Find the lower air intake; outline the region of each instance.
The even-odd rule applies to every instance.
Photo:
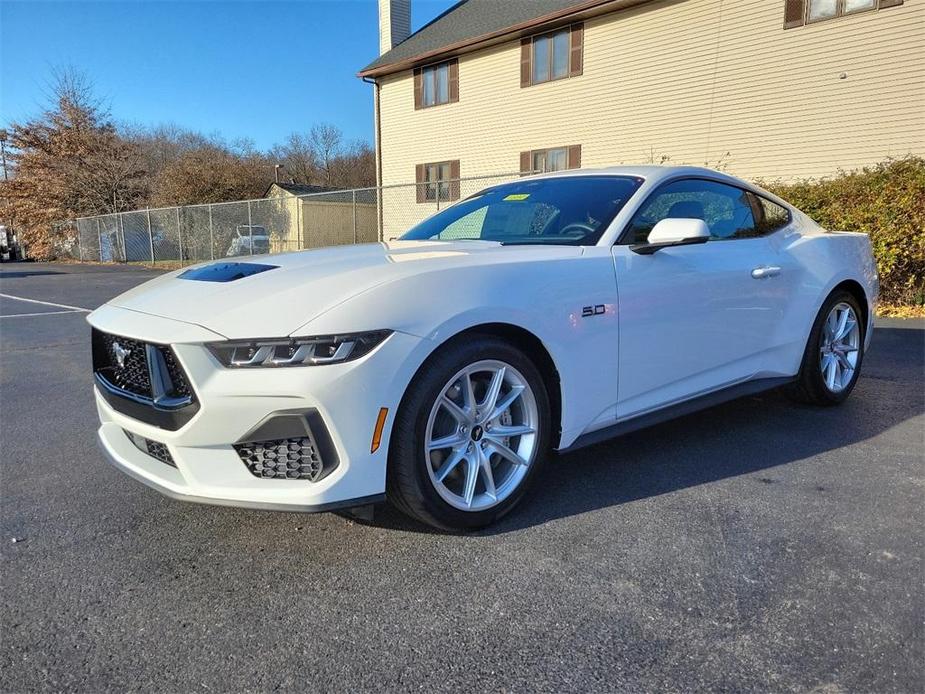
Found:
[[[322,478],[325,472],[321,457],[312,439],[308,437],[293,438],[235,444],[234,448],[242,461],[254,476],[269,479],[297,479],[315,482]]]
[[[166,444],[148,439],[133,433],[126,431],[125,432],[128,437],[138,449],[163,463],[176,467],[176,465]]]

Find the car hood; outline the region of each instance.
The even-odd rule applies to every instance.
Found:
[[[504,246],[500,243],[477,241],[390,241],[392,242],[335,247],[290,253],[221,260],[166,274],[112,299],[108,304],[135,311],[198,325],[232,339],[286,336],[353,296],[401,278],[463,266],[575,257],[583,252],[580,247],[558,246]],[[244,263],[231,268],[225,267],[233,263]]]

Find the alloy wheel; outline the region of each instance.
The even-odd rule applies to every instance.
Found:
[[[428,419],[424,444],[425,459],[430,480],[441,498],[455,508],[465,511],[481,511],[497,505],[514,493],[526,476],[537,454],[539,415],[535,395],[525,377],[509,364],[496,360],[484,360],[469,365],[454,375],[439,392]]]
[[[860,324],[854,309],[848,303],[840,302],[832,308],[823,325],[820,346],[820,368],[826,388],[833,393],[841,393],[851,382],[857,369],[860,347]]]

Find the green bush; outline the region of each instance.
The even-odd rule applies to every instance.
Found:
[[[869,234],[877,262],[881,285],[881,301],[890,304],[925,305],[925,158],[910,156],[905,158],[888,160],[875,166],[825,179],[800,181],[792,184],[764,183],[764,187],[802,210],[827,229],[845,231],[859,231]]]

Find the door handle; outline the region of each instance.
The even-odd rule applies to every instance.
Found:
[[[753,269],[751,273],[752,278],[757,279],[763,279],[778,276],[781,272],[781,268],[776,266],[761,266]]]

